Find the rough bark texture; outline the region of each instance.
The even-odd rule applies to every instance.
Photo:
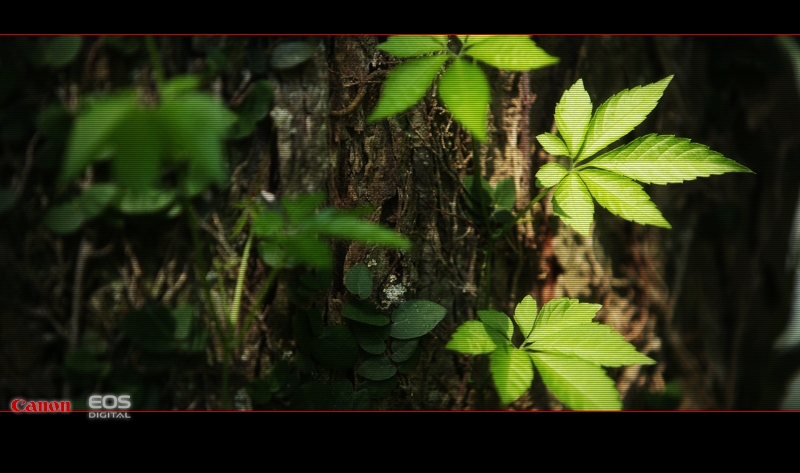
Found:
[[[791,284],[785,266],[789,228],[797,200],[800,169],[791,162],[800,149],[797,93],[787,60],[771,38],[724,38],[544,37],[536,43],[561,60],[558,65],[524,74],[487,70],[493,88],[489,140],[479,148],[484,176],[493,184],[512,176],[517,189],[517,210],[537,194],[532,177],[541,165],[554,159],[541,150],[534,136],[555,129],[552,112],[563,91],[582,78],[595,106],[621,90],[676,75],[653,114],[624,141],[649,133],[672,134],[697,141],[751,168],[756,175],[729,174],[671,186],[648,186],[648,192],[674,229],[666,230],[629,223],[597,207],[592,239],[582,238],[555,217],[547,198],[493,248],[490,306],[508,313],[528,293],[540,304],[564,296],[604,305],[599,317],[659,364],[610,370],[627,408],[665,407],[691,409],[776,408],[788,378],[800,364],[797,348],[782,356],[771,347],[787,320]],[[435,301],[447,309],[446,319],[422,340],[421,360],[376,407],[399,409],[469,409],[498,407],[485,361],[443,349],[457,325],[474,318],[483,293],[486,237],[467,217],[460,180],[474,171],[473,142],[437,101],[436,87],[406,113],[370,124],[365,120],[377,103],[385,74],[399,63],[380,51],[375,37],[309,38],[314,53],[297,67],[263,72],[275,92],[271,113],[233,153],[233,184],[206,214],[201,230],[219,261],[238,263],[245,236],[233,237],[231,228],[239,211],[228,205],[265,189],[281,196],[324,191],[330,205],[342,208],[372,206],[371,219],[411,237],[414,247],[406,252],[336,242],[332,287],[325,294],[303,301],[292,300],[293,272],[268,294],[234,364],[231,388],[236,392],[249,381],[264,377],[282,360],[298,360],[291,314],[314,307],[324,314],[325,324],[342,324],[341,310],[349,297],[342,278],[356,263],[366,263],[374,276],[372,302],[388,309],[409,298]],[[38,136],[29,136],[22,146],[5,146],[2,165],[21,196],[0,230],[0,277],[6,302],[0,310],[0,403],[17,397],[52,398],[69,395],[70,386],[58,374],[65,355],[88,345],[112,354],[121,349],[117,326],[128,312],[152,305],[203,299],[197,280],[214,277],[234,287],[237,264],[199,276],[189,230],[181,222],[163,219],[154,224],[140,218],[119,230],[93,226],[72,237],[57,237],[36,225],[54,199],[52,170],[28,178],[31,164],[43,150]],[[171,408],[219,408],[219,342],[189,373],[174,366],[158,373],[159,393],[168,392]],[[82,86],[86,91],[113,86],[107,68],[124,70],[99,41],[85,55],[81,73],[60,78],[59,94]],[[517,409],[562,409],[537,379],[532,390],[510,406]],[[243,312],[248,311],[269,271],[254,252],[249,265]],[[162,41],[165,62],[186,63],[179,41]],[[344,376],[358,386],[360,378],[351,371],[319,370],[312,375],[324,383]],[[240,88],[236,74],[224,75],[219,93],[227,98]],[[154,376],[142,370],[135,352],[126,357],[140,376]],[[680,386],[680,397],[663,396],[666,386]],[[193,68],[173,64],[167,74]],[[247,407],[246,394],[237,398]]]

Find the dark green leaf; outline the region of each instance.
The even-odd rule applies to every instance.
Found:
[[[362,363],[358,370],[358,374],[363,377],[375,381],[381,381],[390,378],[396,374],[397,370],[388,357],[384,356],[376,356],[368,359]]]
[[[81,48],[83,38],[79,36],[58,36],[50,39],[45,49],[45,62],[51,67],[55,69],[59,69],[67,65],[73,61],[79,52]]]
[[[330,368],[337,369],[346,369],[354,366],[358,355],[358,346],[356,341],[349,329],[345,326],[329,326],[323,327],[321,336],[312,341],[311,352],[315,359],[321,364]]]
[[[446,315],[446,309],[440,305],[430,301],[422,300],[414,300],[404,302],[393,312],[392,317],[393,325],[391,325],[390,334],[393,338],[402,339],[416,338],[424,335],[431,331]]]
[[[362,299],[367,299],[371,295],[372,289],[372,276],[365,263],[358,263],[350,268],[345,279],[345,284],[348,290]]]
[[[345,305],[342,311],[342,316],[349,319],[375,326],[384,326],[389,324],[389,318],[378,311],[359,301],[355,301]]]
[[[392,340],[392,351],[391,360],[397,363],[406,361],[413,355],[419,343],[419,339],[411,339],[407,340]]]
[[[397,377],[392,377],[386,380],[378,381],[369,380],[359,384],[363,390],[367,391],[372,399],[378,399],[384,397],[393,391],[397,384]]]
[[[494,202],[495,206],[507,209],[513,209],[516,203],[516,189],[514,179],[512,176],[499,181],[494,192]]]
[[[179,340],[185,340],[188,336],[191,328],[194,315],[192,306],[185,304],[181,304],[172,311],[172,316],[175,320],[176,329],[175,332],[175,338]]]
[[[379,327],[357,323],[350,323],[351,330],[362,349],[371,354],[378,355],[383,354],[386,350],[386,345],[385,341],[389,336],[389,326]]]

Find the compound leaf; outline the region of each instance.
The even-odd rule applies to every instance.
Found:
[[[483,323],[479,321],[473,320],[464,323],[456,330],[446,348],[452,350],[465,354],[473,354],[473,355],[490,353],[496,350],[498,345],[495,341],[496,337],[492,336],[489,332],[494,332]]]
[[[497,68],[521,72],[539,68],[558,63],[558,58],[549,55],[526,36],[489,36],[477,42],[473,40],[468,44],[466,54]]]
[[[485,75],[478,65],[467,62],[462,59],[457,59],[442,75],[439,85],[439,92],[444,103],[453,116],[457,120],[476,138],[481,141],[487,141],[487,127],[488,107],[490,100],[490,85]]]
[[[422,300],[411,300],[403,303],[393,312],[392,317],[393,324],[390,330],[390,336],[397,339],[407,339],[420,337],[428,333],[443,319],[446,314],[446,309],[440,305],[430,301]]]
[[[536,175],[536,186],[542,188],[549,188],[554,186],[561,182],[564,177],[567,176],[568,172],[564,167],[556,163],[548,163],[540,168]]]
[[[554,395],[569,408],[575,410],[619,410],[622,406],[615,384],[602,367],[582,359],[555,353],[529,353],[530,357],[535,365],[545,384]]]
[[[369,123],[405,111],[423,97],[443,65],[448,59],[448,55],[433,56],[410,60],[396,67],[388,76],[384,84],[382,95],[376,107],[368,119]]]
[[[601,206],[605,207],[612,213],[630,221],[667,228],[672,228],[641,186],[628,178],[609,172],[598,169],[583,169],[579,174],[591,193]]]
[[[628,133],[645,119],[649,113],[653,110],[673,76],[672,75],[655,83],[624,90],[610,98],[597,109],[589,125],[584,145],[578,157],[578,161],[588,158],[605,147]]]
[[[562,298],[552,300],[544,305],[536,320],[533,330],[525,341],[535,341],[550,334],[572,325],[587,324],[591,323],[596,314],[602,307],[598,304],[580,303],[577,299]]]
[[[561,330],[537,339],[529,348],[540,352],[553,353],[577,357],[598,365],[613,367],[636,364],[655,364],[654,360],[638,352],[633,345],[624,340],[623,336],[615,331],[610,326],[594,322],[587,324],[576,324],[564,326]]]
[[[582,79],[580,79],[569,89],[564,93],[555,110],[555,118],[559,132],[563,138],[569,150],[569,156],[576,157],[581,147],[592,116],[592,103],[590,98],[583,85]]]
[[[591,232],[591,227],[593,219],[594,207],[592,196],[586,186],[577,173],[571,172],[565,177],[561,181],[554,193],[553,200],[553,211],[557,215],[568,225],[584,236],[589,237]]]
[[[446,36],[394,36],[378,46],[378,48],[395,56],[403,58],[441,51],[448,51]]]
[[[490,368],[495,386],[503,404],[507,404],[517,399],[530,388],[534,377],[532,362],[527,353],[510,345],[503,345],[491,354]]]
[[[536,138],[548,154],[552,156],[569,156],[570,152],[568,147],[560,137],[547,132],[546,132],[536,136]]]
[[[701,144],[693,143],[688,139],[675,137],[671,135],[659,135],[651,134],[639,138],[626,145],[619,147],[592,160],[588,165],[616,173],[644,183],[662,184],[679,183],[688,180],[731,172],[753,172],[749,169],[731,160]]]

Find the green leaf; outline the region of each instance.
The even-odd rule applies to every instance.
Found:
[[[610,326],[593,322],[588,324],[577,324],[564,326],[561,330],[549,334],[536,340],[529,348],[541,352],[554,353],[581,358],[597,365],[612,367],[639,364],[655,364],[654,360],[638,352],[633,345],[628,342]]]
[[[609,172],[597,169],[584,169],[579,172],[582,179],[598,203],[612,213],[630,221],[667,228],[672,228],[641,186],[628,178]]]
[[[465,354],[471,354],[476,355],[490,353],[496,350],[499,344],[494,341],[499,337],[494,336],[489,332],[498,333],[493,330],[488,329],[486,325],[482,322],[473,320],[465,322],[458,327],[451,340],[447,343],[446,348],[452,350]]]
[[[300,194],[288,196],[281,198],[281,204],[289,218],[290,222],[294,225],[299,225],[307,222],[314,213],[317,208],[325,202],[326,196],[322,193],[312,193],[310,194]]]
[[[569,156],[570,152],[568,147],[560,137],[547,132],[545,132],[536,137],[546,152],[552,156]]]
[[[654,108],[673,76],[669,76],[653,84],[627,89],[611,97],[597,109],[590,123],[583,148],[580,153],[578,161],[588,158],[616,140],[624,136],[641,123]]]
[[[354,337],[350,331],[346,326],[339,325],[335,326],[323,326],[321,336],[312,341],[311,346],[311,353],[318,362],[330,368],[337,369],[343,369],[350,368],[354,366],[358,356],[358,346]]]
[[[612,379],[608,377],[603,368],[597,365],[578,358],[552,353],[529,353],[546,386],[558,399],[571,409],[576,410],[619,410],[622,406],[619,396]]]
[[[79,36],[59,36],[49,40],[45,50],[45,62],[51,67],[55,69],[59,69],[67,65],[73,61],[78,54],[81,48],[83,38]]]
[[[115,207],[121,212],[127,214],[141,214],[157,212],[164,210],[175,201],[178,192],[174,189],[151,188],[140,191],[136,191],[129,189],[122,189],[120,198]]]
[[[596,304],[580,303],[578,300],[566,298],[560,298],[552,300],[544,305],[535,322],[533,331],[526,339],[526,341],[535,341],[550,334],[572,325],[587,324],[591,323],[596,314],[603,306]]]
[[[161,161],[166,145],[162,131],[161,126],[153,121],[151,111],[138,106],[126,116],[125,122],[115,129],[113,134],[110,138],[110,142],[114,148],[114,158],[112,162],[112,169],[115,180],[123,186],[137,192],[143,192],[156,187],[161,179]]]
[[[474,180],[474,176],[466,176],[462,178],[462,183],[467,193],[471,199],[467,199],[466,201],[471,210],[479,214],[479,210],[475,208],[473,200],[485,206],[491,206],[494,199],[494,190],[488,181],[480,176],[477,182]],[[476,184],[480,185],[479,188]]]
[[[491,359],[490,366],[494,383],[503,404],[507,404],[516,400],[530,388],[534,377],[532,361],[526,352],[509,345],[505,345],[500,347],[490,355]]]
[[[533,329],[537,316],[538,310],[536,301],[528,294],[515,308],[514,318],[520,329],[524,338],[527,339]]]
[[[589,237],[591,232],[591,226],[593,221],[594,205],[591,194],[577,173],[571,172],[562,180],[554,192],[553,201],[553,211],[557,215],[568,225],[584,236]]]
[[[379,356],[368,359],[362,363],[358,370],[359,375],[367,379],[375,381],[380,381],[388,379],[395,375],[397,371],[396,366],[392,364],[389,358],[385,356]]]
[[[345,285],[350,292],[358,296],[362,299],[367,299],[371,295],[372,289],[372,276],[365,263],[358,263],[350,268],[345,279]]]
[[[587,130],[592,116],[592,103],[590,98],[583,85],[582,79],[580,79],[569,89],[565,92],[556,107],[555,114],[555,118],[559,132],[567,145],[570,152],[569,156],[576,157],[581,148]]]
[[[322,235],[340,239],[406,250],[411,248],[411,242],[403,235],[393,230],[383,227],[378,224],[362,220],[359,214],[351,211],[345,211],[329,208],[320,211],[308,225]]]
[[[568,172],[564,167],[556,163],[549,163],[542,166],[536,174],[536,186],[542,188],[550,188],[560,183],[565,176],[567,176]]]
[[[388,325],[390,321],[388,317],[373,309],[369,306],[359,302],[349,303],[345,305],[342,311],[342,316],[349,319],[375,326],[381,326]]]
[[[172,311],[172,316],[175,320],[176,329],[175,330],[175,338],[178,340],[185,340],[188,336],[192,325],[193,317],[193,310],[192,306],[185,304],[181,304]]]
[[[264,237],[268,237],[282,230],[285,224],[284,217],[280,212],[272,210],[265,210],[254,216],[251,223],[253,231],[257,236]]]
[[[693,143],[688,139],[678,138],[671,135],[659,135],[651,134],[639,138],[626,145],[619,147],[592,160],[586,165],[613,172],[644,183],[662,184],[677,183],[693,179],[732,172],[753,172],[749,169],[731,160],[701,144]]]
[[[366,390],[371,398],[376,399],[382,398],[391,393],[397,384],[397,377],[390,377],[389,379],[378,381],[369,380],[359,384],[361,388],[359,392]]]
[[[392,351],[391,360],[397,363],[403,362],[409,359],[413,355],[419,344],[419,339],[411,339],[407,340],[392,340]]]
[[[83,171],[90,163],[107,156],[113,152],[114,148],[110,140],[114,131],[138,107],[138,100],[134,92],[129,91],[119,93],[114,96],[100,100],[77,118],[69,138],[64,165],[58,180],[58,185],[63,188]]]
[[[61,234],[69,234],[80,228],[84,223],[97,217],[108,207],[117,196],[119,188],[111,183],[95,184],[79,196],[65,203],[59,204],[50,209],[44,218],[43,223],[54,232]]]
[[[446,315],[446,309],[440,305],[430,301],[422,300],[411,300],[403,303],[393,312],[392,317],[393,324],[390,330],[391,337],[398,339],[407,339],[420,337],[431,331]]]
[[[424,96],[444,63],[446,62],[449,56],[445,55],[433,56],[410,60],[392,70],[384,83],[382,95],[375,109],[369,117],[367,122],[373,122],[407,110]]]
[[[496,207],[508,209],[513,209],[516,203],[516,189],[514,179],[512,176],[499,181],[494,192],[494,203]]]
[[[386,352],[386,345],[385,341],[389,336],[389,326],[379,327],[357,323],[350,323],[350,328],[360,347],[370,354],[378,355]]]
[[[299,41],[292,41],[279,44],[272,50],[270,61],[270,65],[275,69],[284,70],[290,69],[295,67],[311,58],[317,49],[307,42],[301,40]]]
[[[462,59],[457,59],[445,72],[440,79],[439,92],[444,103],[455,119],[460,123],[476,138],[480,141],[487,141],[487,126],[488,108],[490,100],[490,85],[485,75],[478,65],[467,62]]]
[[[491,36],[473,44],[467,49],[466,54],[497,68],[522,72],[547,66],[557,63],[558,59],[548,54],[526,36]]]
[[[395,56],[402,58],[430,53],[444,51],[449,51],[447,44],[447,36],[394,36],[378,46],[378,48]]]
[[[493,310],[481,310],[476,312],[481,321],[490,328],[495,330],[502,334],[506,339],[511,340],[513,333],[513,324],[510,318],[505,314],[501,312]]]

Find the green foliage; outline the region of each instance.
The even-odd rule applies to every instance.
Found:
[[[446,62],[451,62],[442,75],[438,88],[442,100],[447,108],[460,123],[478,139],[484,142],[487,138],[487,127],[486,122],[490,100],[490,86],[485,74],[477,64],[469,61],[468,57],[498,68],[515,71],[524,71],[544,67],[559,61],[539,48],[526,36],[459,36],[460,50],[457,54],[450,49],[447,36],[395,36],[378,47],[391,54],[403,58],[425,55],[424,57],[409,60],[394,69],[386,79],[382,96],[376,108],[370,116],[368,121],[374,121],[405,111],[423,97]]]
[[[546,133],[536,137],[547,152],[555,156],[569,157],[569,170],[556,162],[543,166],[536,175],[538,187],[555,188],[553,195],[553,211],[567,224],[583,235],[590,236],[594,212],[594,200],[611,212],[627,220],[667,228],[671,228],[638,181],[643,183],[666,184],[731,172],[752,172],[747,168],[699,144],[669,135],[647,135],[590,160],[599,151],[628,133],[645,119],[654,108],[672,78],[670,76],[656,83],[620,92],[606,101],[592,115],[592,102],[580,79],[565,93],[556,107],[555,118],[561,137]]]
[[[124,213],[149,213],[163,210],[177,203],[179,197],[194,197],[211,185],[227,186],[227,164],[223,147],[231,126],[236,120],[236,115],[229,111],[214,97],[198,90],[200,79],[194,76],[184,76],[166,82],[160,90],[160,103],[156,106],[146,106],[134,90],[125,90],[95,100],[76,120],[68,140],[65,161],[57,183],[62,190],[90,164],[110,159],[114,182],[96,184],[71,201],[52,207],[44,221],[54,232],[67,233],[77,230],[83,223],[96,217],[107,207],[111,206]],[[163,179],[173,171],[178,171],[176,187],[166,184]]]
[[[518,348],[511,342],[515,328],[510,317],[493,310],[478,311],[479,321],[468,321],[459,327],[446,347],[464,354],[490,354],[491,360],[490,367],[493,381],[503,403],[513,402],[528,390],[534,378],[534,366],[551,392],[571,409],[621,409],[621,403],[613,382],[604,372],[602,366],[615,367],[634,364],[655,364],[654,360],[641,354],[619,334],[609,327],[592,321],[601,305],[580,303],[576,300],[565,298],[549,301],[537,315],[537,302],[527,295],[516,308],[514,320],[525,340]]]
[[[264,261],[273,268],[291,268],[301,265],[323,269],[331,269],[332,257],[329,243],[322,238],[332,238],[399,249],[410,249],[410,243],[407,238],[387,228],[362,220],[362,216],[368,213],[368,209],[354,210],[343,210],[332,208],[318,208],[325,200],[324,194],[306,194],[283,197],[280,201],[280,205],[266,206],[253,210],[253,234],[260,238],[259,253]]]
[[[345,278],[345,284],[348,290],[362,299],[367,299],[371,295],[372,289],[372,276],[367,266],[363,263],[359,263],[350,268]]]
[[[499,181],[496,187],[492,187],[490,183],[483,178],[479,178],[480,186],[477,186],[473,176],[466,176],[461,180],[467,195],[466,205],[471,218],[491,228],[508,223],[514,218],[512,213],[516,200],[516,188],[512,176]],[[484,217],[484,208],[486,213]],[[484,220],[488,217],[488,221]]]

